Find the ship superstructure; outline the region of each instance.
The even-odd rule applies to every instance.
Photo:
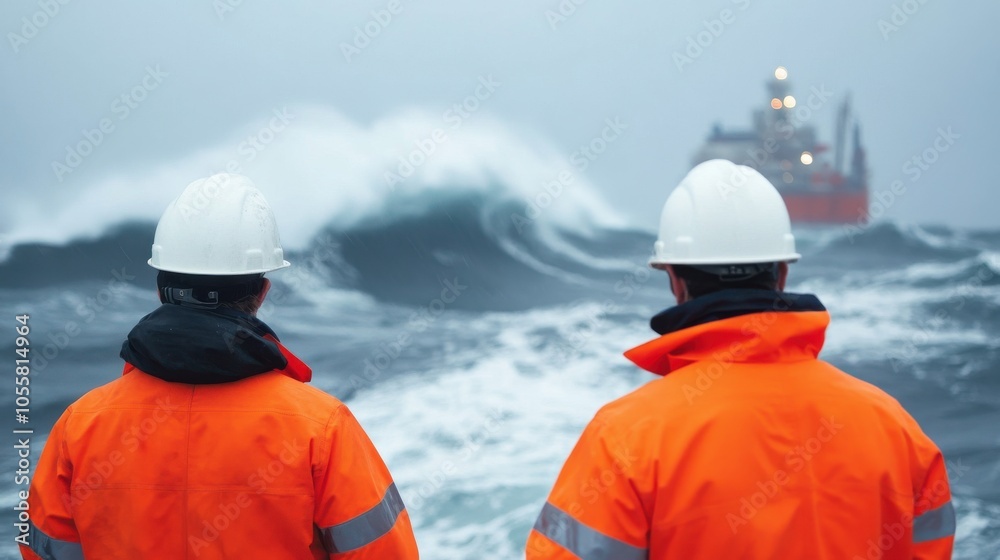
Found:
[[[842,101],[837,112],[834,148],[818,141],[814,127],[809,124],[819,107],[813,105],[825,103],[826,93],[814,87],[807,102],[802,104],[792,95],[787,69],[778,66],[772,80],[767,84],[769,96],[766,107],[754,111],[752,130],[729,131],[716,124],[706,143],[695,156],[692,165],[711,159],[725,159],[757,169],[781,192],[793,223],[863,223],[867,221],[868,201],[868,171],[864,149],[861,144],[859,123],[853,122],[850,155],[846,150],[846,136],[851,120],[849,96]]]

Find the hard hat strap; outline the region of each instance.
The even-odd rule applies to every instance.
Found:
[[[164,302],[184,306],[211,309],[217,308],[220,302],[218,290],[211,290],[204,294],[205,299],[201,299],[195,295],[195,288],[183,288],[165,287],[161,289]]]
[[[771,272],[776,278],[778,263],[770,262],[772,263],[756,263],[721,265],[686,265],[690,267],[717,277],[724,282],[733,282],[746,280],[764,272]]]
[[[157,279],[158,288],[163,302],[178,305],[206,309],[214,309],[225,303],[234,303],[259,295],[263,286],[263,275],[229,276],[209,276],[185,275],[161,271]]]

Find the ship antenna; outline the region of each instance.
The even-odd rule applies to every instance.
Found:
[[[845,154],[846,129],[850,111],[850,93],[848,93],[842,102],[838,111],[835,129],[835,157],[834,168],[837,173],[843,173],[843,162]]]

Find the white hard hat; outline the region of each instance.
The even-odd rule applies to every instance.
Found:
[[[159,270],[196,275],[238,275],[268,272],[290,266],[289,262],[284,260],[275,219],[268,203],[248,178],[237,174],[220,173],[191,183],[166,209],[157,225],[149,265]]]
[[[754,169],[716,158],[702,163],[692,169],[668,198],[663,208],[658,238],[650,264],[715,265],[796,261],[802,256],[796,252],[787,209],[779,193],[769,181]]]

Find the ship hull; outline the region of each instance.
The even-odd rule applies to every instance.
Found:
[[[795,193],[785,192],[781,193],[787,207],[791,221],[795,223],[818,224],[865,224],[868,220],[868,198],[866,190],[858,192],[844,193]]]

